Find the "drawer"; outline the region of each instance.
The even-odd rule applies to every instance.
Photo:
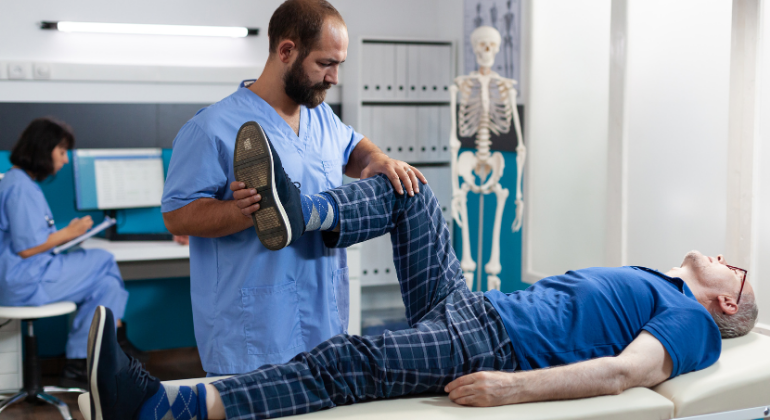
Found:
[[[0,327],[0,332],[14,332],[19,331],[20,320],[12,320],[9,324],[5,325],[1,328]],[[3,325],[6,321],[7,323],[8,319],[2,318],[0,318],[0,325]]]
[[[349,279],[360,279],[361,275],[361,257],[360,246],[357,244],[356,246],[352,246],[348,248],[347,253],[347,261],[349,269]]]
[[[0,330],[0,353],[10,353],[8,352],[18,353],[21,351],[20,340],[20,336],[18,332],[5,332],[4,330]]]
[[[0,374],[0,390],[19,390],[22,386],[22,374]]]
[[[18,374],[21,370],[19,364],[19,353],[0,353],[0,375],[7,374]]]

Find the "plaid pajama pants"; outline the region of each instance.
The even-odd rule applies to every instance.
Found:
[[[428,185],[423,185],[420,193],[413,197],[395,194],[389,180],[383,174],[328,191],[338,202],[340,214],[340,233],[325,232],[324,240],[328,246],[345,247],[391,232],[394,258],[410,329],[395,332],[387,331],[379,336],[335,336],[308,352],[299,354],[286,364],[264,366],[253,372],[213,383],[220,393],[228,419],[259,419],[301,414],[346,404],[429,392],[442,393],[445,385],[464,374],[487,370],[514,371],[516,365],[511,342],[499,315],[482,294],[469,291],[450,241],[449,232],[437,201]]]

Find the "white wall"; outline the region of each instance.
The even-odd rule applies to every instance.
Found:
[[[756,244],[754,249],[753,258],[754,263],[750,270],[755,270],[748,276],[755,289],[757,304],[760,308],[759,321],[765,329],[770,330],[770,7],[765,3],[761,9],[761,27],[760,31],[761,39],[759,54],[760,61],[758,78],[759,82],[759,110],[757,114],[759,124],[759,134],[756,139],[758,146],[756,151],[755,170],[755,210],[753,219],[756,228],[754,232]]]
[[[728,1],[660,0],[558,1],[533,1],[530,70],[531,78],[528,119],[530,148],[527,181],[528,216],[525,249],[525,275],[552,275],[568,269],[607,264],[639,264],[664,270],[679,264],[684,253],[694,248],[713,255],[725,252],[727,195],[727,157],[732,3]],[[625,87],[619,96],[624,108],[620,113],[623,146],[610,150],[618,155],[607,157],[609,119],[611,41],[614,53],[625,57],[612,70],[623,72]],[[610,39],[611,7],[628,11],[614,29],[626,32]],[[606,202],[616,199],[618,194],[623,205],[608,208],[623,215],[607,214]],[[623,253],[605,252],[607,244],[622,244]],[[614,177],[623,177],[622,188],[607,190],[608,182],[614,186]],[[624,159],[621,165],[609,168],[615,172],[607,175],[609,159]],[[614,220],[623,221],[617,232],[606,230],[616,228]]]
[[[648,266],[664,270],[681,263],[681,257],[692,248],[710,255],[722,253],[725,247],[728,114],[731,24],[731,1],[678,0],[674,2],[663,0],[634,0],[629,2],[628,21],[628,63],[626,101],[628,146],[628,255],[625,263]]]
[[[3,2],[3,11],[0,15],[0,61],[88,63],[157,66],[209,66],[261,68],[268,55],[267,29],[270,16],[282,0],[231,0],[215,2],[199,0],[167,1],[136,0],[129,4],[91,0],[33,0],[24,2]],[[332,0],[347,22],[351,41],[348,60],[342,67],[341,86],[353,82],[358,64],[358,39],[362,36],[390,36],[450,39],[458,41],[462,36],[462,0],[393,0],[385,2],[374,0]],[[142,97],[147,101],[215,101],[235,90],[236,85],[177,84],[171,88],[166,85],[139,83],[130,85],[111,83],[56,83],[40,81],[0,81],[0,101],[35,100],[77,100],[132,101]],[[55,20],[237,26],[259,27],[259,36],[240,39],[226,39],[195,37],[132,36],[100,34],[71,34],[40,30],[36,24],[43,20]],[[346,93],[343,88],[343,103],[354,103],[355,88]]]
[[[109,2],[94,0],[34,0],[23,2],[4,2],[0,23],[0,59],[27,60],[43,59],[58,62],[130,64],[150,64],[220,66],[260,65],[264,60],[267,43],[266,31],[269,14],[264,11],[273,9],[281,2],[235,0],[223,2],[187,1],[156,1],[140,0],[129,3]],[[40,30],[36,24],[42,20],[182,24],[260,27],[263,32],[257,37],[235,39],[87,34],[69,34]]]
[[[67,1],[38,0],[25,2],[5,2],[0,17],[0,61],[11,62],[110,64],[140,66],[164,65],[185,66],[260,67],[266,58],[267,43],[266,32],[267,20],[262,9],[279,3],[275,1],[267,2],[232,1],[228,2],[180,1],[159,2],[143,0],[134,2],[130,5],[89,0]],[[220,84],[176,84],[91,82],[0,81],[0,101],[173,102],[213,102],[231,93],[237,87]],[[100,34],[71,34],[40,30],[36,24],[43,20],[63,20],[140,23],[155,23],[260,27],[263,32],[260,36],[240,39],[114,35]]]
[[[531,24],[529,107],[527,112],[528,142],[528,157],[526,177],[526,208],[524,280],[531,282],[543,275],[561,274],[566,270],[602,264],[604,259],[604,228],[607,173],[606,161],[608,121],[610,23],[610,0],[583,2],[568,0],[532,1]]]
[[[642,265],[664,270],[680,264],[684,253],[695,248],[709,255],[725,253],[728,261],[745,264],[756,291],[761,327],[770,332],[770,185],[770,6],[758,0],[732,1],[675,0],[612,0],[608,2],[587,1],[561,2],[552,0],[535,2],[532,13],[531,72],[529,123],[530,157],[527,182],[528,230],[525,235],[525,279],[531,281],[535,272],[544,275],[601,263],[601,248],[606,247],[606,263]],[[612,100],[623,106],[609,109],[613,129],[606,136],[599,127]],[[592,218],[602,214],[596,206],[606,184],[606,220]],[[754,52],[756,6],[760,5],[759,50]],[[611,171],[604,179],[585,167],[591,165]],[[600,142],[609,142],[608,157],[601,154]],[[604,242],[597,234],[604,229],[608,232]],[[753,240],[750,253],[742,246]],[[601,66],[611,68],[609,78]]]

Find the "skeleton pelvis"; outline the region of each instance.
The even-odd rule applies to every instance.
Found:
[[[457,166],[458,173],[467,184],[471,187],[471,191],[477,193],[481,192],[485,194],[491,192],[494,185],[499,183],[500,179],[503,175],[505,164],[504,158],[500,152],[495,152],[487,159],[480,159],[474,152],[466,151],[459,155]],[[479,181],[476,183],[477,175]]]

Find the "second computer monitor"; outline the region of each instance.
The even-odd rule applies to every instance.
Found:
[[[161,148],[138,148],[136,149],[77,149],[73,151],[73,160],[76,196],[76,206],[79,211],[124,209],[129,208],[160,207],[164,183],[164,169]]]

